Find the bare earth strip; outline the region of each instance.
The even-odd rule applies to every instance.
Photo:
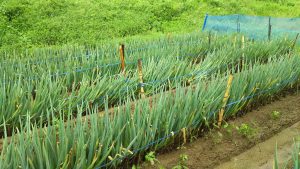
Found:
[[[300,108],[300,93],[283,97],[278,100],[247,113],[244,115],[235,119],[230,120],[228,123],[233,126],[231,133],[223,129],[222,131],[214,130],[210,131],[204,136],[197,139],[192,142],[182,146],[178,149],[167,152],[164,151],[157,155],[157,159],[161,163],[154,166],[144,163],[141,168],[158,168],[158,166],[162,166],[166,168],[171,168],[177,165],[181,154],[188,155],[187,166],[191,169],[203,169],[207,168],[230,169],[236,169],[259,168],[264,169],[273,168],[273,159],[275,151],[276,140],[278,144],[278,152],[279,156],[283,161],[288,159],[293,141],[293,137],[300,136]],[[243,136],[236,131],[235,126],[239,126],[244,123],[248,125],[255,130],[254,136],[250,138]],[[271,115],[273,111],[278,111],[282,115],[277,119],[273,119]]]
[[[282,168],[290,160],[292,156],[293,146],[294,143],[293,138],[300,136],[299,130],[300,132],[300,121],[292,126],[286,129],[267,140],[266,141],[256,145],[252,148],[233,158],[228,162],[222,164],[215,169],[272,169],[274,162],[274,156],[275,146],[277,142],[277,154],[279,161],[279,167]]]

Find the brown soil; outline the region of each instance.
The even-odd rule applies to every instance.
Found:
[[[293,168],[292,162],[294,161],[292,160],[294,149],[294,139],[299,140],[300,122],[297,123],[275,135],[269,139],[256,145],[250,149],[238,155],[239,156],[232,157],[230,161],[223,163],[215,168],[216,169],[272,169],[274,165],[275,147],[277,152],[277,160],[278,168],[284,168],[288,163],[287,169]]]
[[[247,113],[239,118],[233,119],[228,122],[229,126],[227,129],[222,128],[220,131],[216,129],[211,130],[205,135],[190,143],[184,145],[170,152],[166,152],[157,155],[157,158],[160,163],[155,166],[151,166],[147,163],[142,164],[142,168],[158,168],[162,166],[166,168],[172,168],[178,164],[180,155],[184,154],[188,156],[188,160],[186,162],[186,166],[190,169],[195,169],[214,168],[223,163],[229,161],[232,157],[236,156],[260,143],[261,143],[287,128],[300,121],[300,94],[294,94],[282,98],[272,103]],[[241,126],[243,123],[248,125],[252,130],[251,134],[242,135],[237,131],[236,126]],[[272,115],[273,110],[280,112],[279,118],[275,119]],[[231,132],[227,130],[231,128]],[[275,143],[273,146],[275,151]]]

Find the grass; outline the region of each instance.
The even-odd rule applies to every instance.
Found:
[[[0,44],[1,48],[18,47],[26,47],[56,45],[71,44],[93,44],[113,39],[121,42],[125,38],[134,36],[134,38],[150,38],[166,34],[182,33],[190,32],[201,29],[205,13],[214,15],[235,14],[258,15],[280,17],[300,17],[299,0],[241,0],[237,1],[233,0],[187,0],[183,1],[179,0],[158,0],[154,2],[145,0],[109,0],[98,1],[72,0],[41,0],[37,1],[23,0],[11,0],[0,2],[0,26],[1,30],[0,35],[1,39]]]

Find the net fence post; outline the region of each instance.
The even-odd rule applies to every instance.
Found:
[[[237,15],[237,33],[240,33],[240,24],[239,19],[240,21],[240,15]]]
[[[208,15],[207,13],[205,16],[204,22],[202,27],[202,31],[204,31],[207,23]]]
[[[269,17],[268,28],[268,39],[270,42],[271,38],[272,27],[271,22],[271,17]]]

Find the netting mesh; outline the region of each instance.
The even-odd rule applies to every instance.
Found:
[[[269,32],[271,32],[270,35],[271,39],[281,37],[296,37],[297,33],[300,33],[300,18],[278,18],[258,16],[233,15],[221,16],[213,16],[207,15],[204,22],[203,27],[203,31],[212,31],[224,33],[236,33],[234,32],[245,34],[251,38],[258,39],[269,39]],[[271,30],[270,28],[271,25]]]

